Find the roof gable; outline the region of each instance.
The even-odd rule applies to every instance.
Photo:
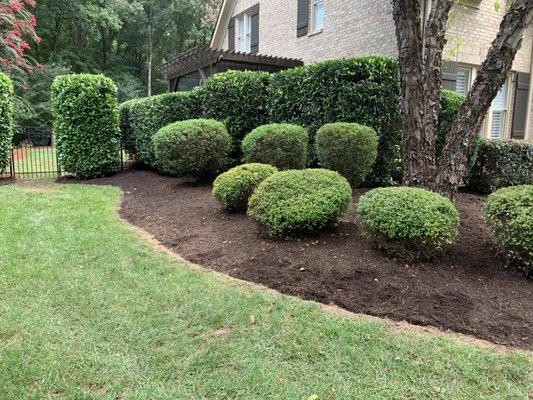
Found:
[[[222,48],[222,46],[227,27],[237,0],[224,0],[221,7],[215,26],[210,45],[210,47],[214,49],[218,49]]]

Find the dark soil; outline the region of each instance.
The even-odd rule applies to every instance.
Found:
[[[243,215],[224,212],[211,194],[211,185],[200,185],[143,171],[131,171],[93,182],[118,186],[124,191],[124,200],[120,212],[122,217],[153,234],[159,242],[191,261],[238,278],[263,284],[281,292],[328,304],[332,303],[351,311],[422,325],[429,325],[482,338],[496,343],[529,349],[533,349],[533,281],[527,279],[519,272],[507,270],[500,258],[482,216],[484,197],[470,194],[458,194],[457,205],[462,215],[459,241],[435,262],[409,265],[386,258],[362,239],[355,224],[353,207],[338,231],[324,233],[315,237],[291,241],[276,241],[260,236],[257,225]]]

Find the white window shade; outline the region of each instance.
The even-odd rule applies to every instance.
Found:
[[[245,23],[245,16],[242,16],[242,17],[238,19],[238,47],[239,51],[246,51],[246,38],[245,34],[246,30]]]
[[[507,111],[508,86],[507,81],[502,88],[498,93],[492,104],[492,110],[490,132],[490,137],[496,139],[500,139],[503,137],[504,133]]]
[[[458,68],[457,79],[456,88],[456,92],[460,93],[466,96],[467,95],[470,88],[470,84],[471,70],[466,68]]]
[[[314,0],[313,7],[313,25],[314,30],[319,30],[323,29],[325,21],[325,13],[326,9],[325,2],[320,0]]]

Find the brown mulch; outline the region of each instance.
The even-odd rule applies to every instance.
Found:
[[[527,279],[519,272],[506,269],[496,249],[482,215],[484,197],[466,193],[458,194],[456,202],[462,216],[459,240],[442,258],[434,262],[409,265],[386,258],[362,239],[355,224],[345,221],[337,231],[324,233],[315,237],[291,241],[276,241],[260,236],[256,224],[243,215],[224,212],[211,194],[212,185],[196,185],[181,179],[160,176],[147,171],[132,171],[92,182],[117,186],[125,192],[120,212],[121,216],[152,234],[164,245],[191,261],[238,278],[263,284],[284,293],[329,304],[335,304],[350,311],[435,327],[471,335],[497,343],[533,350],[533,281]],[[347,217],[350,222],[354,220],[353,206]]]

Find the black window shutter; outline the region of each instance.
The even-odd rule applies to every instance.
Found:
[[[235,17],[232,17],[229,22],[228,27],[228,48],[231,52],[235,50]]]
[[[297,7],[297,37],[301,37],[307,35],[308,31],[309,21],[309,0],[298,0]]]
[[[524,139],[526,135],[526,126],[528,110],[529,87],[530,75],[527,73],[520,73],[517,74],[517,79],[514,100],[514,107],[511,138],[516,139]]]
[[[259,4],[255,4],[250,10],[251,32],[251,53],[259,53],[259,8],[260,8]]]
[[[442,75],[442,85],[443,89],[447,89],[452,91],[456,91],[457,87],[458,62],[453,61],[443,62]]]

